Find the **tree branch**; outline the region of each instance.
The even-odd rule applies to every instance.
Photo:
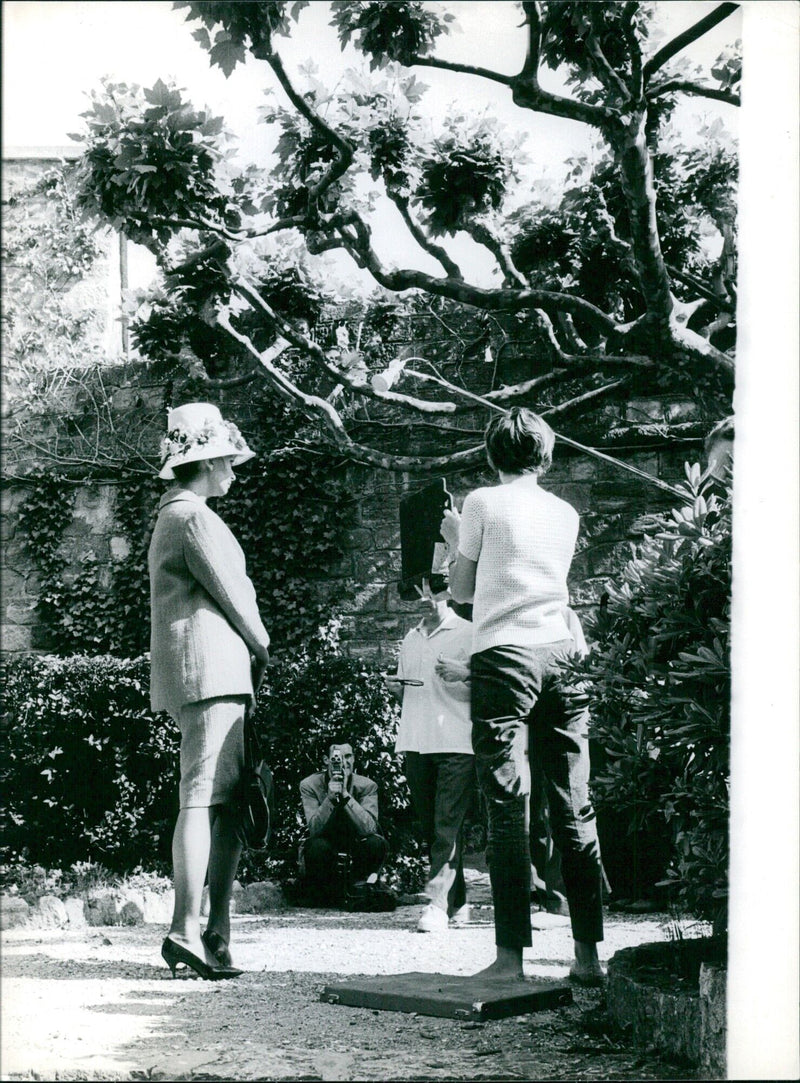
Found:
[[[309,195],[312,200],[317,200],[337,180],[346,172],[352,162],[354,150],[350,142],[333,129],[308,103],[304,97],[296,91],[283,66],[281,59],[277,53],[271,52],[266,59],[288,97],[298,111],[324,139],[334,147],[337,153],[337,160],[333,162],[317,183],[308,187]]]
[[[463,279],[463,275],[459,267],[450,257],[444,248],[431,240],[413,218],[410,212],[408,199],[399,196],[387,190],[389,197],[398,209],[409,231],[420,247],[438,261],[448,276],[457,279]]]
[[[545,91],[529,76],[520,74],[512,81],[512,101],[519,107],[542,113],[576,121],[604,130],[611,124],[619,121],[619,111],[609,107],[581,102]]]
[[[673,79],[660,84],[648,90],[646,97],[649,102],[665,94],[675,92],[683,92],[691,95],[704,97],[729,104],[738,107],[742,104],[740,96],[730,91],[706,86],[687,80]]]
[[[589,53],[599,69],[597,76],[601,83],[608,89],[616,92],[621,98],[623,102],[629,102],[631,98],[631,92],[622,79],[614,69],[606,57],[599,43],[593,33],[589,33],[586,39],[586,45]]]
[[[526,23],[528,27],[528,38],[526,56],[520,76],[529,81],[533,85],[538,86],[538,77],[541,54],[541,13],[538,0],[523,0],[522,6],[526,17]]]
[[[674,56],[695,41],[738,9],[739,3],[722,3],[709,14],[671,40],[647,61],[644,67],[644,82],[648,83],[653,74]]]
[[[411,269],[386,270],[371,245],[369,226],[357,215],[351,214],[341,221],[341,226],[352,226],[356,233],[356,237],[342,229],[342,235],[347,249],[373,276],[379,284],[394,292],[417,289],[460,302],[485,311],[520,311],[540,308],[546,311],[566,311],[584,318],[604,334],[608,335],[617,330],[616,322],[591,303],[573,295],[529,288],[519,289],[488,289],[450,278],[436,278],[424,272]]]
[[[463,74],[478,76],[510,87],[514,77],[501,74],[492,70],[467,64],[449,61],[434,57],[415,55],[408,59],[407,66],[423,66]]]
[[[515,283],[522,288],[526,288],[530,285],[525,277],[515,265],[508,247],[499,239],[485,222],[470,222],[466,231],[479,243],[485,246],[494,256],[503,273],[507,283]]]
[[[542,416],[549,416],[560,415],[605,395],[629,385],[632,377],[625,377],[613,382],[591,390],[546,410],[542,412]]]
[[[640,42],[634,30],[634,19],[640,7],[638,0],[627,0],[623,12],[622,21],[623,29],[631,61],[631,89],[633,100],[637,103],[641,101],[644,93],[643,60]]]
[[[693,276],[690,275],[670,265],[667,265],[667,270],[670,276],[681,282],[702,297],[716,304],[724,311],[732,312],[735,311],[735,305],[726,297],[716,294]]]

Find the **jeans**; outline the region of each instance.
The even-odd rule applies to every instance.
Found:
[[[602,908],[602,869],[595,814],[589,796],[588,711],[579,690],[567,687],[558,672],[557,662],[567,656],[572,645],[571,640],[535,647],[499,646],[472,655],[472,696],[473,744],[479,783],[487,804],[489,835],[489,867],[495,910],[495,937],[497,946],[517,950],[531,945],[530,896],[530,855],[525,803],[530,791],[530,775],[525,754],[527,748],[531,763],[540,767],[545,779],[553,833],[561,854],[563,875],[574,939],[591,944],[603,939]]]
[[[432,903],[450,915],[466,904],[466,890],[463,871],[461,828],[473,796],[475,779],[474,756],[462,753],[420,753],[411,751],[404,754],[405,773],[409,784],[414,812],[420,824],[430,858],[430,872],[425,891]]]

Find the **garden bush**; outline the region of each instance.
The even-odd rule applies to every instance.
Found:
[[[645,537],[617,582],[608,582],[606,598],[588,632],[595,646],[585,660],[574,664],[575,676],[585,681],[593,723],[593,736],[603,755],[595,767],[593,790],[600,820],[605,812],[626,823],[631,835],[668,839],[671,848],[666,875],[677,904],[700,917],[712,919],[720,932],[727,924],[730,698],[729,628],[731,575],[731,494],[702,480],[699,466],[686,467],[685,506],[644,521]]]
[[[66,868],[76,862],[93,861],[119,873],[141,865],[157,868],[169,863],[172,828],[177,810],[177,732],[165,715],[151,715],[148,698],[149,664],[145,657],[127,661],[106,656],[88,657],[17,656],[3,661],[4,701],[3,731],[4,751],[0,773],[3,794],[2,847],[5,862],[22,856],[43,865]]]
[[[322,759],[334,737],[350,741],[355,752],[355,772],[371,777],[378,785],[380,822],[388,843],[387,880],[402,890],[418,890],[424,881],[424,861],[413,830],[409,795],[400,757],[393,751],[399,711],[373,664],[342,655],[339,643],[339,622],[333,618],[302,648],[272,665],[260,694],[256,721],[275,780],[278,803],[274,837],[270,847],[272,859],[279,861],[278,875],[291,876],[296,872],[298,845],[305,831],[298,784],[305,776],[322,769]],[[246,869],[258,869],[258,855],[246,855]]]
[[[3,792],[1,860],[10,867],[21,861],[64,870],[77,863],[92,862],[113,873],[126,873],[138,867],[160,872],[169,870],[171,836],[177,810],[178,732],[166,715],[150,713],[148,696],[149,662],[146,656],[131,660],[109,657],[16,656],[1,663],[5,690],[3,733],[5,750],[0,771]],[[337,621],[331,621],[303,648],[273,663],[260,696],[256,719],[275,778],[277,806],[274,836],[266,855],[245,853],[240,872],[242,880],[295,875],[298,843],[304,830],[298,784],[305,775],[320,769],[329,738],[341,734],[354,744],[357,771],[374,779],[379,787],[381,823],[389,843],[388,879],[400,889],[416,891],[423,879],[424,862],[412,828],[407,786],[393,746],[398,713],[377,672],[366,663],[341,654]]]

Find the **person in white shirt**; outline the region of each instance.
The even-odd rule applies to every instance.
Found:
[[[405,636],[400,648],[396,678],[386,676],[386,684],[403,706],[395,746],[404,756],[404,765],[416,817],[420,823],[430,858],[430,870],[425,892],[430,901],[421,916],[417,928],[421,932],[438,932],[467,922],[469,915],[462,859],[462,825],[475,791],[474,759],[471,741],[469,674],[472,632],[471,624],[457,615],[447,604],[447,591],[432,594],[427,579],[420,594],[421,622]]]
[[[538,477],[550,466],[555,435],[544,420],[528,409],[516,407],[490,421],[485,436],[487,459],[499,475],[500,485],[475,490],[465,498],[461,515],[455,510],[446,511],[440,531],[451,551],[449,589],[456,602],[473,602],[473,652],[471,660],[471,713],[478,780],[487,805],[489,828],[489,865],[495,911],[496,960],[487,970],[487,976],[522,978],[522,948],[531,945],[530,890],[531,867],[525,806],[531,785],[525,750],[545,775],[553,830],[561,855],[575,951],[570,977],[583,984],[600,984],[605,976],[597,955],[597,943],[603,939],[602,900],[602,869],[595,814],[589,795],[588,711],[577,690],[566,686],[558,671],[559,662],[574,653],[576,645],[567,623],[568,596],[567,579],[579,529],[579,515],[568,503],[541,488]]]

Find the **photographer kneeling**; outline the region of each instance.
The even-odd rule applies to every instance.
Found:
[[[378,821],[377,783],[354,772],[354,754],[351,744],[344,742],[332,742],[324,759],[325,770],[306,777],[299,785],[308,834],[300,848],[301,891],[306,903],[321,905],[340,905],[349,894],[367,884],[376,883],[387,849]]]

